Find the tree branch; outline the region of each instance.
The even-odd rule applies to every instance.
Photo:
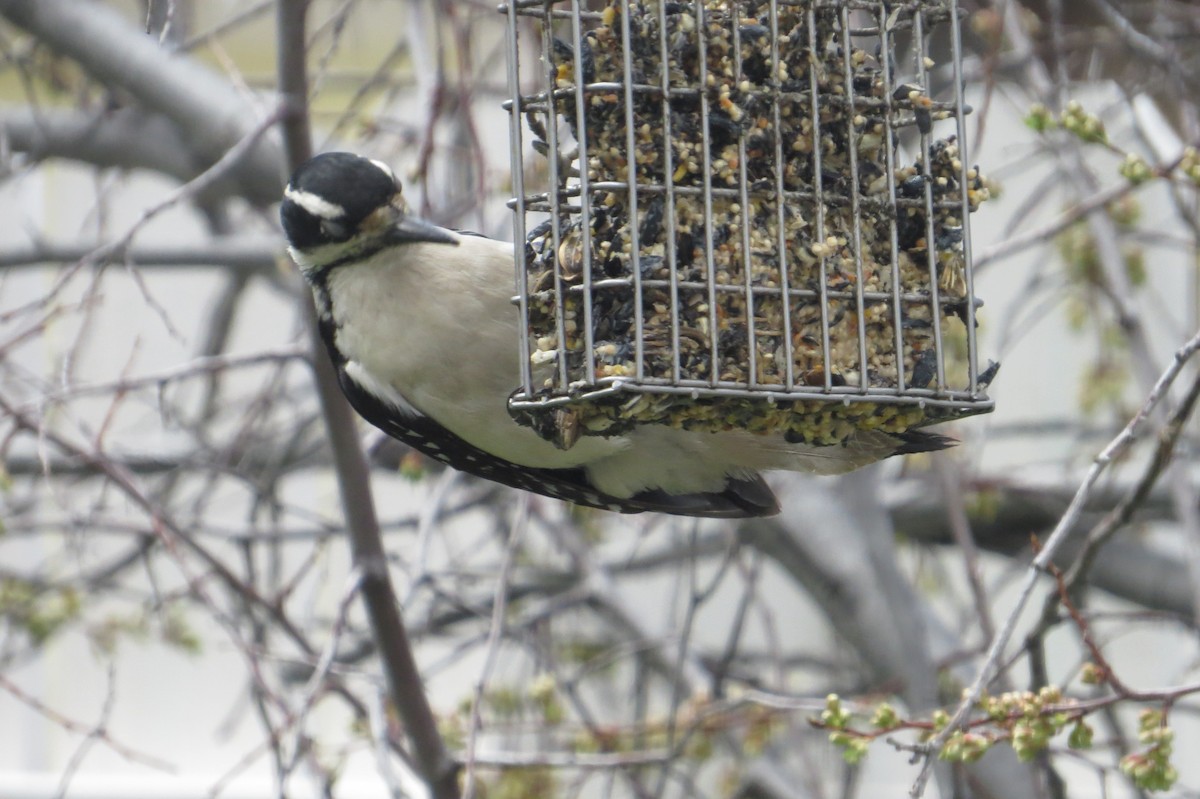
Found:
[[[876,685],[900,683],[899,693],[914,711],[926,711],[938,704],[930,620],[934,614],[921,612],[925,603],[899,573],[894,558],[891,525],[871,494],[875,476],[870,472],[840,477],[835,487],[823,480],[790,475],[797,489],[781,493],[783,512],[776,518],[747,520],[739,525],[738,538],[773,560],[810,593],[838,632],[858,652]],[[1034,796],[1031,773],[1014,762],[1016,758],[1010,754],[988,758],[970,766],[972,776],[984,783],[995,797]]]
[[[5,109],[0,116],[0,130],[8,140],[13,151],[26,153],[31,159],[64,158],[81,161],[100,167],[128,169],[149,169],[187,182],[199,172],[197,165],[189,155],[191,148],[174,123],[166,117],[134,108],[88,112],[71,109],[47,108],[35,110],[27,107],[18,109]],[[130,147],[130,141],[138,141],[138,147]]]
[[[1185,365],[1200,347],[1199,333],[1175,353],[1173,361],[1158,379],[1142,406],[1125,427],[1096,457],[1067,509],[1026,573],[1015,604],[990,644],[987,654],[978,668],[975,680],[964,694],[949,724],[926,745],[926,752],[937,753],[952,733],[959,729],[992,678],[1015,631],[1022,612],[1030,599],[1040,577],[1047,569],[1078,522],[1092,489],[1108,466],[1127,452],[1137,438],[1141,435],[1148,420],[1156,411]],[[927,755],[921,770],[909,793],[914,799],[922,795],[933,760]]]
[[[227,81],[193,58],[173,56],[160,48],[154,39],[131,25],[111,7],[100,3],[80,3],[73,0],[0,0],[0,14],[56,51],[77,61],[83,68],[101,82],[133,95],[146,109],[169,118],[191,143],[190,151],[198,155],[195,172],[204,170],[246,137],[263,114],[231,88]],[[255,204],[268,205],[278,200],[282,185],[282,155],[274,138],[260,137],[234,177],[242,195]]]
[[[415,764],[435,799],[455,799],[459,796],[457,767],[448,754],[428,702],[391,581],[370,487],[369,470],[359,442],[355,419],[338,386],[338,379],[331,362],[322,352],[315,357],[316,381],[333,451],[354,564],[362,578],[361,591],[375,639],[378,644],[393,704],[413,745]],[[307,115],[306,22],[308,0],[280,0],[277,9],[278,75],[284,142],[290,169],[294,170],[311,156],[311,133]],[[323,350],[317,328],[315,311],[309,297],[306,307],[314,349]]]
[[[219,237],[199,244],[182,246],[170,245],[131,246],[124,251],[124,260],[141,268],[222,267],[235,272],[255,274],[274,274],[283,256],[281,244],[275,237],[240,236],[236,237]],[[91,256],[103,243],[91,244],[42,244],[32,247],[0,251],[0,270],[34,266],[72,264]]]

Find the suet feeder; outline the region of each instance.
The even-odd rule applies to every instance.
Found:
[[[894,432],[992,409],[979,368],[968,215],[989,197],[986,179],[967,159],[956,1],[874,2],[811,0],[582,1],[512,0],[501,8],[508,15],[517,288],[522,324],[520,384],[508,403],[514,417],[564,448],[583,435],[615,435],[635,424],[657,423],[694,430],[781,433],[794,442],[834,446],[866,428]],[[949,26],[952,63],[938,66],[926,51],[930,33]],[[948,98],[938,99],[928,89],[935,68],[949,76]],[[520,60],[530,39],[541,49],[536,70]]]

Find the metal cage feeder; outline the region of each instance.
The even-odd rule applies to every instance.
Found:
[[[509,19],[509,72],[518,305],[522,316],[520,385],[508,403],[514,418],[565,448],[582,435],[613,435],[633,424],[656,423],[710,431],[742,428],[820,445],[843,442],[858,429],[902,430],[992,409],[979,368],[968,216],[988,195],[985,178],[966,161],[958,9],[955,1],[875,2],[812,0],[601,0],[513,0],[501,8]],[[951,28],[952,98],[931,97],[928,36],[938,24]],[[523,36],[538,36],[541,55],[535,81],[522,73],[519,46]],[[895,52],[897,36],[911,43],[900,69]]]

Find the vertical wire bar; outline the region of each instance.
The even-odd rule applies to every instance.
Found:
[[[671,110],[670,55],[665,4],[660,2],[658,8],[660,43],[660,80],[662,95],[662,138],[664,154],[664,181],[665,187],[666,259],[670,284],[671,368],[671,383],[678,386],[681,376],[680,331],[682,310],[679,301],[676,241],[676,205],[674,179],[674,166]]]
[[[558,137],[557,83],[556,70],[550,58],[553,48],[551,2],[547,2],[543,9],[542,44],[543,59],[547,59],[543,73],[548,83],[546,94],[547,102],[547,130],[549,154],[549,189],[547,196],[550,205],[551,223],[551,242],[553,249],[553,272],[557,350],[557,362],[559,377],[558,392],[566,392],[569,382],[565,309],[567,299],[562,274],[562,265],[559,261],[562,239],[561,220],[562,188],[560,184],[559,163],[560,143]]]
[[[751,389],[757,387],[758,379],[753,283],[753,259],[751,248],[748,183],[748,173],[746,161],[745,129],[738,128],[738,177],[740,212],[739,216],[742,244],[742,257],[744,276],[744,304],[746,319],[748,350],[747,387]],[[732,27],[732,37],[735,54],[734,63],[734,85],[739,88],[742,81],[742,58],[740,28],[740,5],[736,2],[730,4],[729,22]]]
[[[783,84],[780,74],[778,12],[777,0],[770,0],[769,6],[771,39],[771,79],[773,124],[775,133],[775,159],[774,168],[776,179],[775,186],[780,299],[782,306],[782,322],[784,333],[784,348],[785,358],[784,389],[790,392],[795,387],[793,337],[790,314],[789,268],[786,231],[785,190],[784,174],[785,170],[782,137],[782,124],[780,106]]]
[[[977,399],[978,385],[978,359],[972,247],[969,216],[970,212],[968,175],[970,162],[967,150],[967,132],[965,118],[965,102],[962,69],[962,52],[958,0],[950,0],[953,71],[955,90],[954,98],[961,170],[959,175],[961,194],[962,249],[966,287],[966,316],[968,360],[968,390],[972,400]]]
[[[635,355],[635,377],[640,384],[644,379],[644,311],[641,273],[639,217],[637,181],[637,151],[634,109],[630,19],[632,8],[631,0],[625,0],[621,12],[621,30],[623,54],[624,110],[626,125],[626,180],[628,193],[630,262],[634,291]]]
[[[941,321],[941,304],[937,270],[938,263],[935,236],[932,165],[929,149],[932,134],[920,131],[921,160],[926,178],[924,189],[926,224],[926,248],[928,269],[930,278],[930,304],[931,322],[934,335],[937,393],[942,393],[946,389],[944,355]],[[915,9],[913,33],[918,82],[923,92],[929,95],[929,83],[925,63],[926,47],[924,25],[924,7]]]
[[[855,296],[859,353],[859,387],[865,391],[868,386],[868,361],[864,293],[865,274],[863,264],[860,195],[860,184],[857,160],[857,145],[855,123],[856,118],[852,74],[853,67],[851,53],[853,45],[850,29],[849,7],[842,5],[841,18],[845,100],[846,104],[848,156],[849,161],[854,262],[855,266]]]
[[[520,378],[525,400],[533,396],[529,327],[528,264],[525,257],[526,223],[526,200],[523,163],[523,140],[521,126],[523,115],[523,98],[520,87],[518,18],[516,10],[516,0],[510,0],[505,5],[507,21],[506,38],[508,50],[507,77],[512,98],[510,109],[510,157],[514,196],[513,224],[514,238],[514,270],[520,321],[518,335]]]
[[[895,134],[893,126],[894,107],[893,103],[892,72],[893,66],[891,32],[887,27],[888,12],[886,6],[880,5],[878,21],[880,36],[881,67],[885,104],[885,150],[888,199],[891,211],[889,227],[891,268],[891,288],[894,324],[896,377],[896,394],[903,395],[906,390],[903,329],[902,277],[900,271],[900,256],[898,236],[898,220],[901,209],[897,201],[897,190],[895,178],[896,167]]]
[[[820,112],[818,103],[819,83],[817,71],[821,62],[817,55],[816,17],[814,5],[809,5],[807,9],[808,36],[809,42],[810,105],[813,143],[813,190],[815,202],[817,230],[817,239],[823,246],[825,241],[825,218],[821,148]],[[828,303],[828,266],[823,248],[819,256],[820,282],[819,286],[822,335],[822,365],[824,390],[828,393],[832,387],[832,371],[830,339],[830,323]]]
[[[591,198],[589,188],[586,114],[587,104],[582,54],[583,42],[580,0],[571,0],[572,17],[574,93],[577,123],[575,136],[578,147],[580,199],[580,239],[583,256],[582,273],[582,291],[585,379],[588,387],[596,384],[593,312],[594,302],[592,282]]]
[[[695,0],[699,74],[700,117],[702,150],[702,174],[704,209],[706,276],[708,294],[710,375],[709,381],[714,387],[720,378],[717,326],[716,272],[714,256],[712,193],[712,171],[709,129],[710,110],[707,89],[707,30],[704,12],[704,0]]]

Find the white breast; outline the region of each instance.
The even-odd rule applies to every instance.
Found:
[[[478,237],[462,237],[460,247],[436,244],[408,244],[381,253],[360,265],[336,267],[327,280],[337,329],[336,346],[353,363],[347,370],[351,377],[378,396],[385,385],[412,406],[475,446],[522,465],[555,468],[578,466],[624,449],[629,443],[622,439],[584,438],[568,451],[561,451],[529,429],[516,424],[507,413],[506,399],[519,383],[518,314],[510,299],[514,292],[512,245]]]

